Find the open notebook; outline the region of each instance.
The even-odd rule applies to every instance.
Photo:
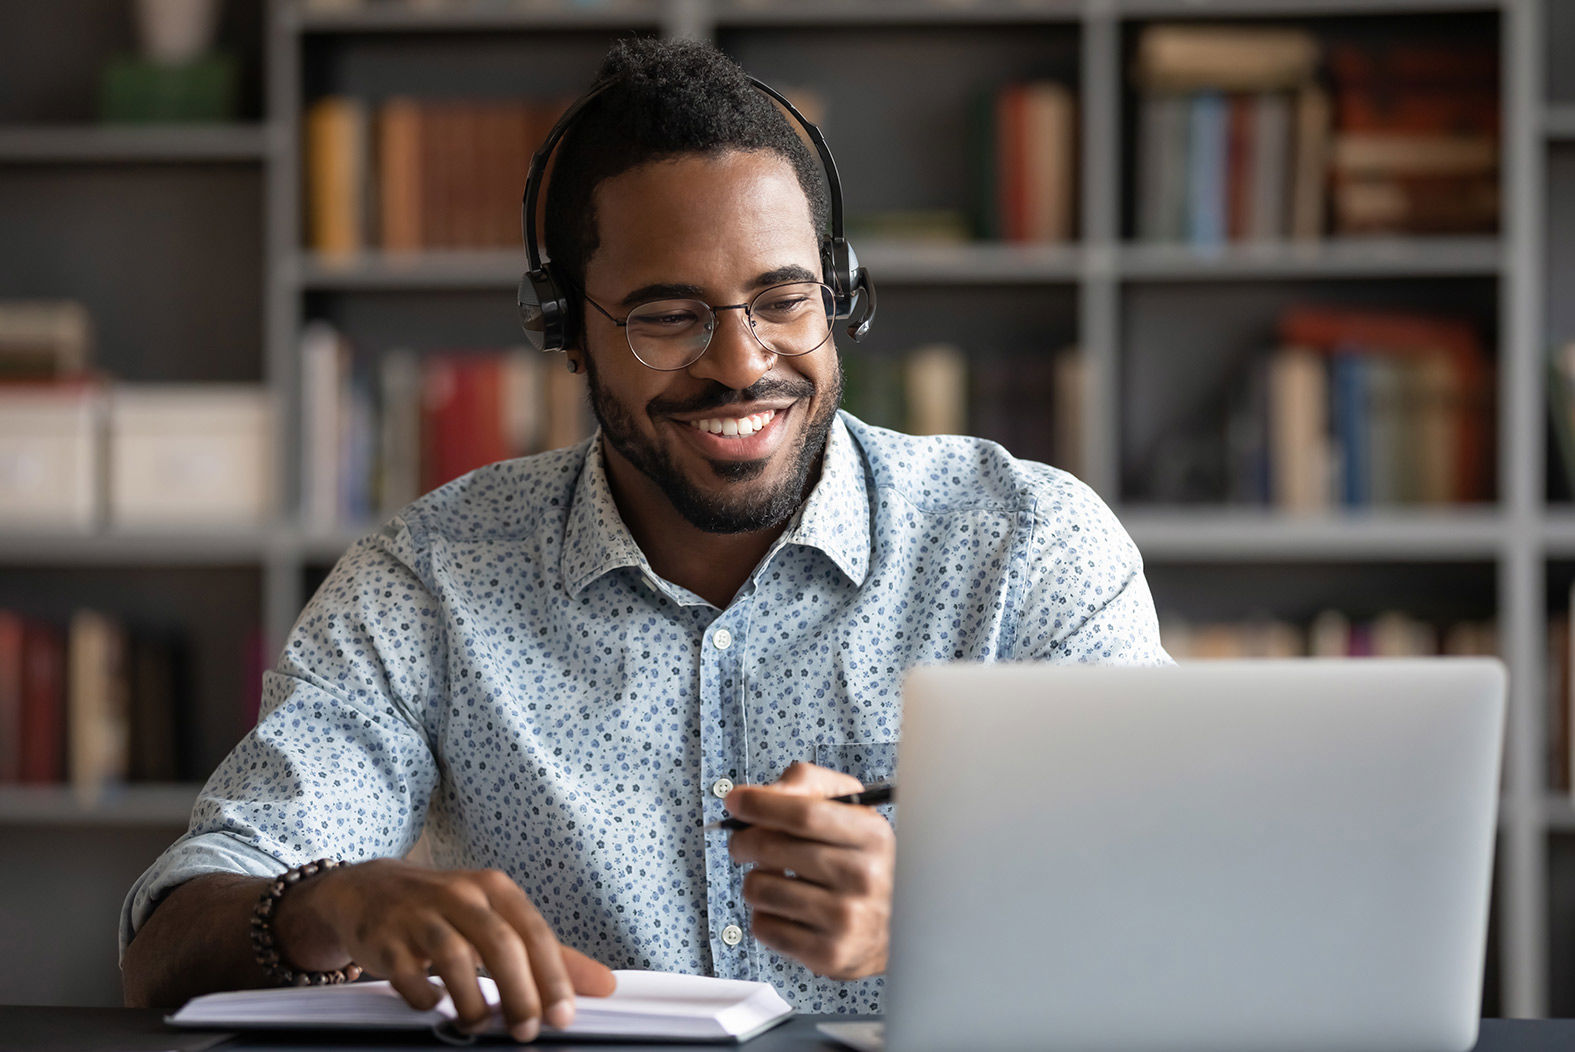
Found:
[[[606,998],[578,996],[574,1024],[563,1030],[543,1026],[541,1035],[607,1039],[738,1043],[749,1039],[791,1016],[793,1009],[769,984],[663,972],[615,971],[617,990]],[[208,994],[193,999],[165,1021],[175,1026],[235,1029],[431,1029],[446,1040],[469,1040],[452,1028],[455,1011],[448,995],[434,1008],[425,1012],[410,1008],[388,982],[361,982],[334,986],[249,990]],[[490,1005],[498,1005],[497,985],[488,977],[478,979]],[[493,1026],[497,1034],[506,1032],[500,1015]]]

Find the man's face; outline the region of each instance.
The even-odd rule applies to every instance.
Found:
[[[722,310],[704,356],[681,371],[660,372],[643,365],[631,352],[623,330],[587,304],[583,332],[592,405],[611,449],[609,466],[616,476],[620,457],[637,470],[693,525],[708,532],[733,533],[778,527],[794,514],[806,495],[841,395],[841,373],[832,339],[808,354],[786,357],[767,352],[750,332],[743,310]],[[728,152],[715,156],[692,154],[644,165],[602,182],[595,192],[600,245],[586,265],[587,294],[620,321],[640,303],[669,298],[697,298],[715,307],[749,302],[760,290],[786,281],[821,280],[817,241],[807,202],[790,165],[774,152]],[[770,419],[748,436],[716,434],[695,424],[752,417],[757,424],[769,413]]]

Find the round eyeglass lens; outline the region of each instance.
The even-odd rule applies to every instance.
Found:
[[[791,356],[809,353],[824,344],[830,335],[834,305],[833,295],[829,287],[818,283],[800,282],[775,286],[764,290],[753,299],[749,311],[755,334],[763,346],[777,354]]]
[[[786,356],[806,354],[825,344],[831,333],[834,298],[829,286],[812,282],[797,282],[770,287],[757,294],[747,307],[747,318],[758,343],[771,352]],[[661,300],[640,305],[627,316],[625,329],[629,344],[638,359],[651,368],[670,371],[681,369],[702,357],[716,327],[715,313],[704,302],[696,300]]]

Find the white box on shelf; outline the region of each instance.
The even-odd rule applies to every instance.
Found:
[[[109,518],[115,526],[196,526],[268,522],[275,512],[275,462],[276,418],[274,397],[265,385],[214,384],[122,385],[113,390],[109,411]]]
[[[95,384],[74,382],[57,384],[23,384],[0,386],[0,529],[92,529],[100,522],[103,505],[103,393]]]

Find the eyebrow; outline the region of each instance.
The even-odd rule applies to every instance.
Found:
[[[619,301],[622,307],[629,308],[655,300],[675,298],[703,299],[703,289],[696,285],[684,283],[652,283],[633,290]],[[799,264],[789,264],[759,274],[749,286],[755,290],[794,281],[819,281],[814,272]]]

